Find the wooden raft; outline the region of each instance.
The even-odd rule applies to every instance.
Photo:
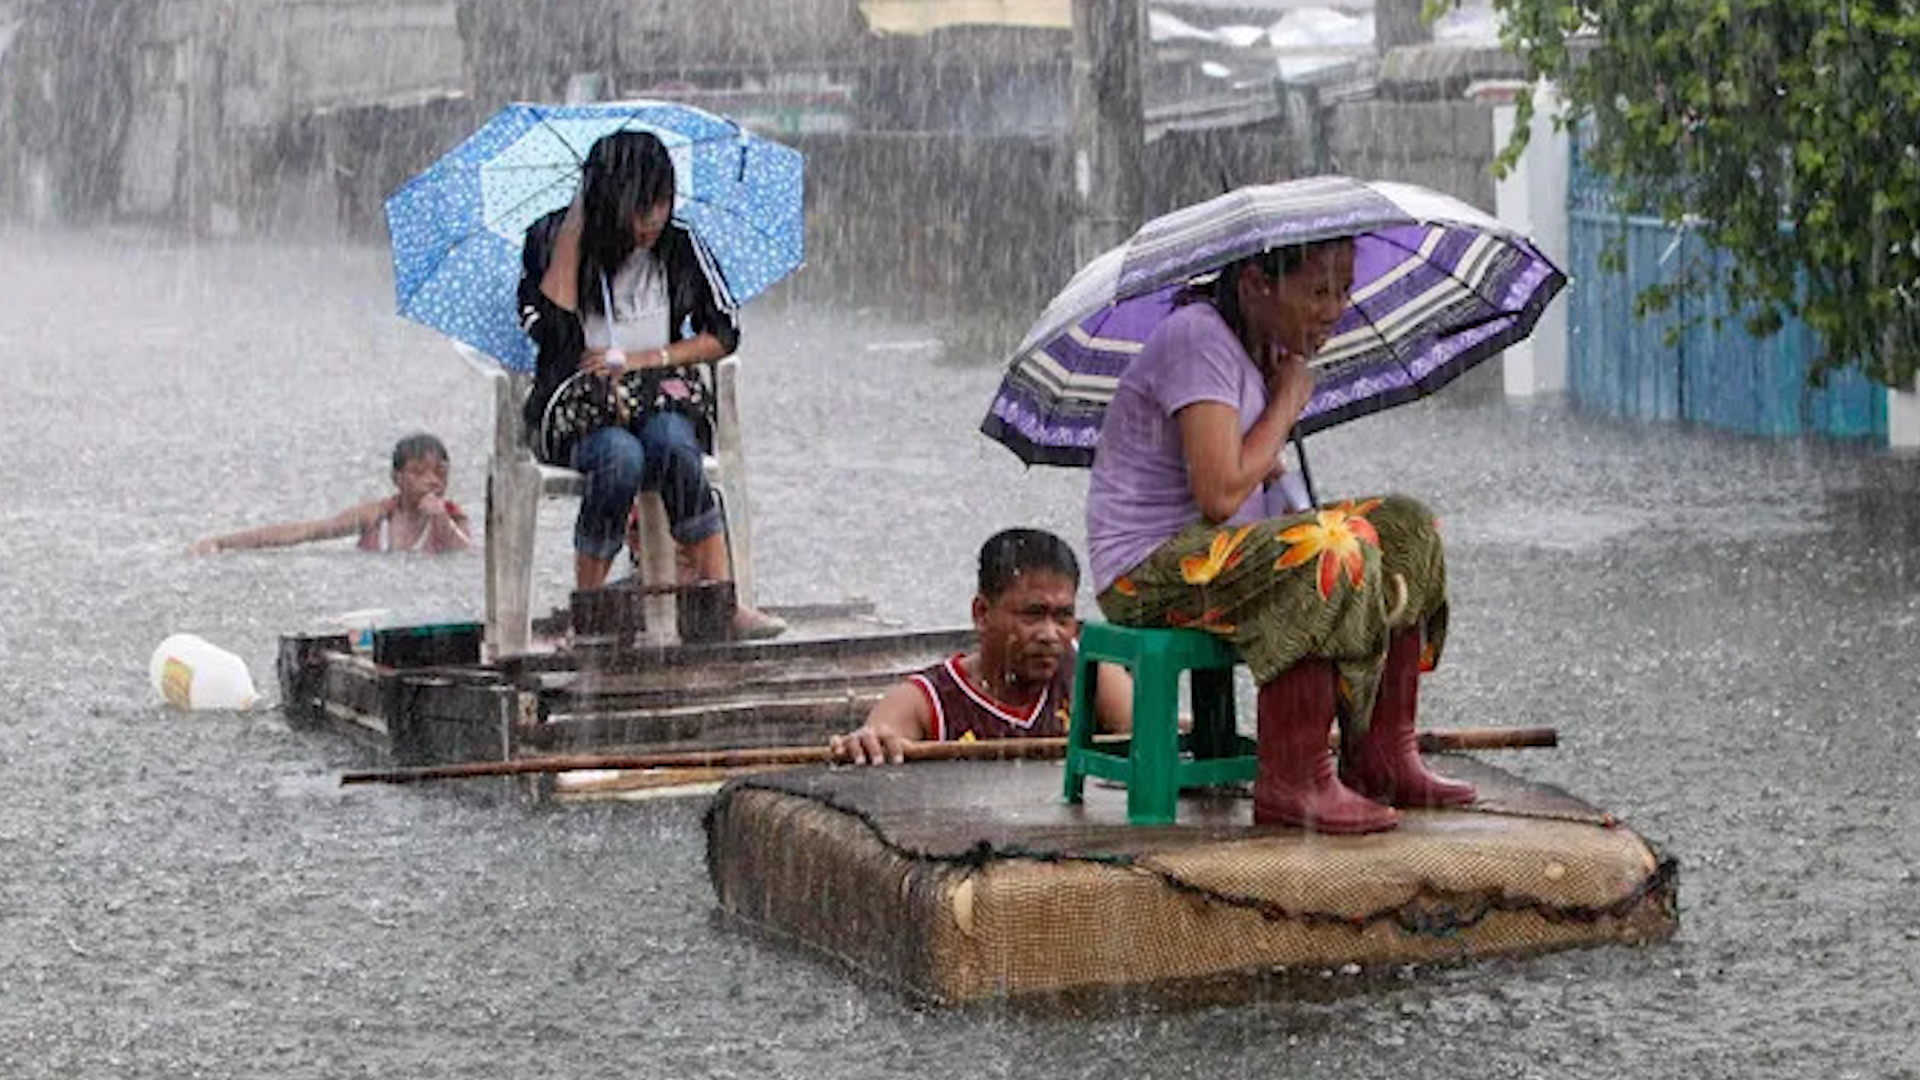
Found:
[[[397,765],[428,765],[509,760],[556,754],[680,751],[814,744],[859,725],[872,704],[903,677],[973,646],[972,630],[901,631],[846,617],[838,608],[814,619],[801,609],[789,609],[796,629],[774,641],[640,647],[576,647],[509,657],[499,662],[404,669],[379,666],[339,634],[294,634],[281,638],[278,672],[285,714],[294,727],[333,730],[377,750]],[[550,800],[565,783],[550,776],[527,776],[466,785],[496,795],[510,790],[535,801]]]

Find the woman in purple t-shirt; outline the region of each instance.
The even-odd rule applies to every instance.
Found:
[[[1117,624],[1205,628],[1232,641],[1259,682],[1255,822],[1295,824],[1331,834],[1382,831],[1398,824],[1393,806],[1454,806],[1473,801],[1474,788],[1428,772],[1414,748],[1417,675],[1437,662],[1446,626],[1445,564],[1432,513],[1412,499],[1392,495],[1296,513],[1279,496],[1283,444],[1314,390],[1308,361],[1326,342],[1347,306],[1353,279],[1353,245],[1337,240],[1275,250],[1229,265],[1207,294],[1195,291],[1157,328],[1122,377],[1104,419],[1090,484],[1087,527],[1096,594],[1103,612]],[[1336,712],[1343,724],[1341,767],[1337,778],[1326,745]]]

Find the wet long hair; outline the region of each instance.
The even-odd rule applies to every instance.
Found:
[[[602,137],[593,144],[583,165],[581,183],[584,216],[577,284],[580,312],[604,314],[601,281],[610,280],[635,249],[631,226],[635,216],[673,198],[675,190],[674,164],[664,145],[651,133],[622,130]]]
[[[1073,550],[1064,540],[1049,532],[1028,528],[1011,528],[995,534],[984,543],[979,552],[978,592],[989,601],[996,600],[1023,572],[1048,571],[1058,574],[1077,585],[1079,580],[1079,565]]]

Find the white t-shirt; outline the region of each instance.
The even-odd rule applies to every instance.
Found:
[[[585,342],[589,348],[605,349],[616,343],[624,353],[637,354],[659,349],[668,345],[670,303],[664,266],[650,249],[635,249],[609,282],[602,278],[602,306],[611,312],[613,333],[609,334],[609,322],[606,313],[589,315],[582,322]]]

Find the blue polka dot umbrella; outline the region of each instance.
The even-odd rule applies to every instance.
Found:
[[[518,104],[504,108],[464,142],[397,190],[386,202],[399,314],[483,351],[513,371],[532,371],[536,350],[517,322],[516,295],[525,230],[542,215],[571,203],[591,144],[606,134],[624,130],[647,131],[662,140],[674,162],[677,186],[673,216],[701,240],[719,267],[723,306],[735,307],[758,294],[803,264],[803,155],[789,147],[751,134],[733,121],[686,105],[652,100],[558,106]]]

